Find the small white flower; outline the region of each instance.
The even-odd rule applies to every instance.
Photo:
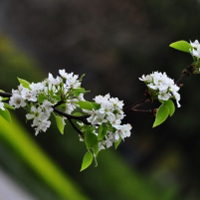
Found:
[[[43,105],[42,103],[41,107],[47,115],[48,116],[50,116],[53,111],[53,104],[49,101],[48,100],[44,100]]]
[[[168,92],[165,90],[164,91],[160,91],[158,97],[159,100],[168,101],[171,97],[172,95]]]
[[[199,44],[198,40],[196,40],[193,42],[190,41],[190,43],[193,48],[197,48],[200,44]]]
[[[65,69],[61,69],[63,70],[59,70],[59,73],[61,76],[62,77],[66,79],[67,79],[68,75],[69,74],[65,72]]]
[[[131,133],[131,130],[132,128],[130,124],[123,124],[125,125],[120,125],[119,127],[119,125],[115,127],[117,129],[115,133],[115,138],[117,142],[119,139],[120,138],[125,139],[123,138],[130,137]]]
[[[62,81],[62,79],[61,78],[57,76],[57,78],[54,78],[52,74],[50,73],[49,72],[48,81],[49,83],[53,85],[59,85]]]
[[[200,45],[198,41],[199,40],[196,40],[193,42],[190,41],[190,43],[192,47],[192,49],[190,49],[190,52],[193,57],[197,57],[199,60],[200,56]]]
[[[24,89],[21,91],[21,96],[24,100],[33,101],[31,102],[36,102],[37,100],[37,95],[36,97],[37,93],[34,91],[30,91],[30,90],[26,88],[22,88]]]
[[[16,93],[15,94],[15,90],[14,93],[11,97],[9,103],[11,105],[15,107],[16,108],[25,107],[26,105],[25,101],[24,100],[21,96],[22,95],[20,95]]]
[[[78,79],[78,75],[74,75],[74,73],[66,73],[65,70],[59,70],[59,72],[62,78],[63,77],[65,80],[64,88],[65,86],[67,89],[72,88],[76,89],[76,88],[80,87],[81,83],[80,82]]]
[[[35,129],[36,132],[35,133],[36,137],[40,131],[46,132],[46,130],[50,127],[51,123],[52,122],[46,119],[42,121],[41,121],[37,127]]]
[[[37,83],[31,83],[30,86],[29,86],[33,93],[34,92],[38,93],[41,92],[43,89],[44,91],[45,86],[45,82],[41,82]]]
[[[0,108],[1,110],[5,110],[4,105],[4,103],[2,101],[2,97],[0,97]]]

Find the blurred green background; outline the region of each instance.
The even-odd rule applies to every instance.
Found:
[[[143,98],[145,85],[137,79],[143,74],[147,74],[157,70],[162,72],[166,71],[170,77],[177,79],[184,68],[192,62],[192,57],[188,54],[182,53],[169,48],[170,43],[179,40],[193,41],[200,38],[200,28],[198,20],[200,16],[200,1],[194,0],[189,1],[183,0],[152,0],[146,1],[132,0],[104,0],[86,1],[76,0],[71,1],[55,0],[0,0],[0,88],[9,92],[18,85],[17,77],[23,78],[33,82],[41,81],[50,72],[56,75],[59,69],[86,75],[83,81],[83,86],[92,91],[85,97],[91,100],[95,95],[109,93],[124,100],[125,104],[129,105]],[[26,123],[25,113],[22,109],[12,113],[13,119],[11,125],[0,117],[0,200],[7,200],[125,200],[195,200],[200,199],[200,165],[199,102],[200,98],[199,87],[200,79],[197,75],[184,79],[184,86],[181,90],[181,108],[176,110],[175,115],[159,127],[152,129],[153,117],[143,113],[127,113],[126,122],[133,124],[132,137],[126,139],[119,147],[117,151],[111,149],[101,152],[99,156],[99,166],[96,168],[92,166],[83,172],[79,172],[83,155],[85,154],[84,144],[80,143],[77,134],[70,126],[66,127],[64,136],[60,134],[54,123],[46,133],[41,133],[36,137],[29,123]]]

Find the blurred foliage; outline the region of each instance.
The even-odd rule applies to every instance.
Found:
[[[25,129],[21,127],[17,121],[17,119],[13,119],[13,122],[10,124],[1,117],[0,121],[1,125],[0,133],[1,135],[1,139],[5,140],[11,147],[17,156],[21,158],[24,163],[37,175],[39,176],[43,184],[47,184],[53,191],[57,193],[57,196],[51,197],[51,199],[71,199],[77,200],[75,199],[86,200],[86,198],[80,193],[78,187],[68,178],[66,174],[63,173],[59,167],[54,164],[43,152],[39,147],[31,138],[28,134]],[[48,198],[43,195],[42,199],[50,199]]]
[[[0,34],[0,64],[1,68],[0,69],[0,73],[1,77],[0,82],[1,87],[6,91],[10,91],[12,87],[13,88],[15,89],[19,83],[17,79],[17,77],[24,78],[22,77],[26,78],[32,82],[36,82],[40,80],[43,76],[42,75],[42,71],[39,67],[39,63],[34,59],[34,57],[29,56],[24,52],[16,48],[14,44],[6,37],[2,34]]]

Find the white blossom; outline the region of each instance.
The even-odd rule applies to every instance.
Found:
[[[200,45],[198,40],[196,40],[193,42],[190,41],[191,46],[194,48],[196,48]]]
[[[41,107],[47,115],[48,116],[50,116],[52,111],[53,111],[53,107],[54,103],[53,105],[50,101],[46,100],[44,100],[43,105],[42,103]]]
[[[127,137],[130,137],[131,133],[130,131],[132,128],[130,124],[123,124],[125,125],[120,125],[116,126],[116,130],[117,129],[115,133],[115,138],[118,142],[119,138],[123,139]]]
[[[30,89],[33,91],[37,93],[39,93],[44,90],[45,86],[45,82],[40,82],[36,83],[31,83],[30,85]]]
[[[50,127],[51,123],[52,122],[46,119],[42,121],[41,120],[41,124],[40,122],[37,127],[35,129],[36,133],[35,131],[35,135],[39,135],[37,134],[41,131],[46,132],[46,130]]]
[[[63,80],[59,77],[57,76],[55,79],[51,73],[49,73],[48,79],[47,79],[50,84],[55,86],[60,84],[62,81]]]
[[[200,56],[200,45],[198,40],[196,40],[193,42],[190,41],[190,45],[192,46],[192,49],[190,49],[190,52],[193,57],[197,57],[199,60]]]
[[[172,98],[173,99],[175,99],[177,103],[177,106],[180,107],[180,102],[179,104],[180,99],[180,95],[178,92],[180,88],[175,84],[173,79],[169,78],[165,72],[163,73],[159,72],[155,71],[157,72],[154,72],[149,75],[142,75],[142,77],[138,79],[146,83],[147,87],[153,90],[157,93],[157,98],[160,100],[166,101]]]
[[[26,88],[23,88],[21,92],[21,96],[24,100],[33,101],[31,102],[36,102],[37,100],[37,95],[36,97],[37,93],[34,91],[32,91]]]
[[[0,97],[0,108],[1,110],[5,110],[4,105],[4,103],[2,101],[2,97]]]
[[[130,136],[131,125],[130,124],[126,124],[122,125],[121,122],[125,115],[124,116],[123,107],[124,103],[117,98],[114,98],[109,95],[111,94],[106,94],[105,96],[99,95],[94,98],[95,103],[99,104],[99,109],[94,109],[91,111],[84,111],[91,115],[87,118],[87,119],[89,123],[90,123],[95,127],[97,128],[103,124],[109,127],[110,127],[102,141],[99,141],[99,150],[100,150],[111,147],[114,143],[120,140]]]
[[[11,97],[9,103],[11,105],[15,107],[16,108],[25,107],[26,105],[25,101],[21,96],[20,94],[15,93],[15,90],[14,93]]]

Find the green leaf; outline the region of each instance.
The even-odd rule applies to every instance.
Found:
[[[56,120],[57,126],[61,134],[64,134],[64,129],[65,125],[64,121],[62,117],[55,114],[54,115]]]
[[[90,166],[93,160],[93,155],[89,150],[84,156],[82,164],[80,171],[82,171],[86,169],[86,168]]]
[[[6,121],[11,122],[11,117],[9,112],[5,107],[5,110],[1,110],[0,108],[0,114]]]
[[[98,142],[97,136],[93,133],[91,128],[89,126],[85,133],[85,141],[84,139],[87,149],[90,149],[94,147]]]
[[[117,149],[122,140],[121,138],[116,142],[115,143],[115,149]]]
[[[4,107],[10,109],[15,110],[15,108],[9,104],[8,103],[4,103]]]
[[[175,107],[173,101],[171,100],[167,100],[169,101],[165,101],[164,104],[165,105],[167,106],[169,111],[169,115],[172,116],[173,115],[175,111]]]
[[[93,146],[93,150],[95,155],[97,156],[99,152],[99,146],[98,142],[94,145]]]
[[[98,136],[98,140],[103,140],[103,139],[105,136],[107,132],[107,128],[105,124],[101,124],[99,127]]]
[[[27,81],[23,79],[19,78],[18,77],[18,81],[22,84],[23,87],[30,89],[29,85],[30,87],[30,83]]]
[[[74,112],[73,115],[76,116],[83,116],[83,114],[79,112]]]
[[[190,45],[191,44],[183,40],[179,41],[178,41],[171,44],[169,46],[177,50],[179,50],[185,52],[190,53],[190,49],[193,47]]]
[[[99,104],[95,102],[91,102],[92,106],[93,104],[93,109],[95,109],[96,110],[100,108],[100,105]]]
[[[169,114],[169,110],[167,106],[163,104],[158,108],[157,114],[156,112],[156,116],[153,126],[153,128],[159,125],[164,122],[167,118]]]
[[[88,101],[78,101],[80,102],[76,102],[80,107],[81,108],[83,109],[92,110],[94,107],[92,103]]]
[[[41,103],[39,104],[43,103],[46,98],[46,96],[44,94],[40,93],[38,95],[38,103]]]
[[[77,97],[82,93],[86,93],[86,90],[84,88],[80,87],[76,89],[73,89],[74,96]]]

